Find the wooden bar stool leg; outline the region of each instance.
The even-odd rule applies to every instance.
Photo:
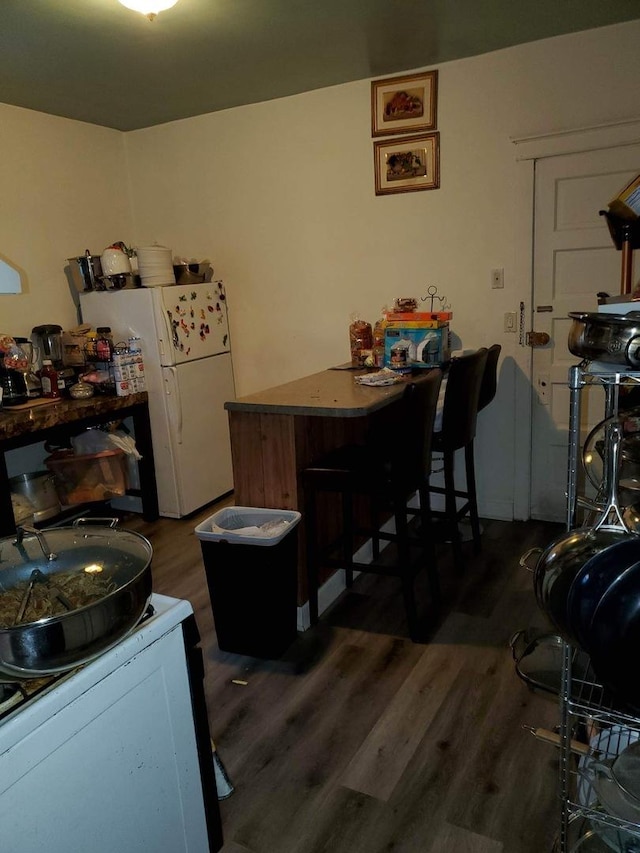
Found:
[[[474,444],[472,442],[465,447],[465,465],[469,506],[469,511],[474,547],[474,553],[477,554],[481,551],[481,531],[477,506],[477,498],[475,478]]]
[[[319,557],[319,548],[316,517],[316,495],[314,487],[307,483],[305,487],[305,516],[306,558],[309,616],[311,626],[317,624],[318,620]]]
[[[437,565],[437,560],[435,544],[431,523],[430,491],[427,483],[419,489],[421,537],[424,548],[426,564],[432,598],[435,605],[438,606],[441,602],[441,592],[439,575]]]
[[[416,643],[418,636],[418,619],[417,604],[415,594],[415,571],[412,567],[410,549],[408,523],[408,515],[405,496],[401,493],[397,493],[394,497],[394,513],[398,567],[401,578],[403,597],[410,638]]]
[[[370,521],[371,531],[372,553],[373,559],[377,559],[380,555],[380,537],[378,534],[380,519],[380,513],[378,495],[374,492],[372,492],[370,498]]]
[[[342,491],[342,504],[343,526],[342,536],[343,542],[343,556],[345,576],[345,584],[347,588],[353,587],[353,563],[354,535],[353,498],[352,493],[348,490]]]
[[[454,556],[454,563],[458,571],[462,571],[464,567],[461,538],[457,518],[457,507],[455,491],[454,464],[454,454],[449,452],[445,452],[444,459],[445,507],[448,531],[451,538],[452,548]]]

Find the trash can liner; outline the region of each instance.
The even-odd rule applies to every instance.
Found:
[[[230,506],[213,514],[194,529],[200,542],[218,644],[220,650],[269,659],[280,658],[297,637],[298,524],[302,514],[291,510]]]
[[[301,513],[291,510],[279,510],[249,507],[231,506],[221,510],[198,525],[195,529],[196,534],[201,541],[226,541],[232,544],[275,545],[286,535],[288,531],[300,521]]]

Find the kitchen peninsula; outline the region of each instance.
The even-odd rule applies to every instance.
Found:
[[[326,370],[225,403],[229,416],[234,482],[234,500],[236,505],[296,510],[303,513],[299,538],[298,579],[298,606],[307,601],[304,523],[304,498],[301,471],[321,455],[346,443],[362,441],[370,431],[385,431],[389,441],[402,441],[402,424],[393,423],[389,406],[402,395],[406,383],[375,387],[357,384],[353,377],[368,372],[363,370],[335,368]],[[339,522],[339,508],[334,502],[321,522],[333,530]]]
[[[155,521],[158,517],[158,503],[149,417],[147,391],[126,396],[96,395],[88,399],[63,399],[47,402],[43,400],[10,409],[4,408],[0,414],[0,535],[8,535],[14,532],[15,527],[5,455],[6,451],[46,440],[55,442],[81,432],[87,428],[126,418],[132,417],[137,449],[142,457],[139,461],[140,495],[142,500],[143,516],[146,521]]]

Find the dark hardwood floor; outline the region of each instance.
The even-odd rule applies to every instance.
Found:
[[[532,574],[518,565],[519,556],[529,547],[547,544],[562,527],[538,522],[484,522],[483,553],[475,558],[466,542],[467,566],[462,578],[455,573],[446,544],[438,547],[444,599],[440,614],[430,613],[426,577],[418,583],[429,640],[415,645],[408,637],[399,585],[395,579],[362,575],[313,629],[300,635],[281,661],[264,661],[218,650],[196,525],[223,504],[215,505],[188,519],[144,523],[137,515],[124,518],[122,525],[146,534],[154,546],[154,591],[190,600],[196,614],[206,660],[206,691],[212,737],[235,791],[220,804],[227,853],[551,853],[560,818],[557,748],[535,740],[522,725],[553,728],[560,720],[555,696],[531,691],[516,675],[508,638],[519,629],[547,624],[534,598]],[[239,557],[237,565],[220,565],[219,571],[243,571]]]

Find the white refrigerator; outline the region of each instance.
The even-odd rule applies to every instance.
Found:
[[[231,491],[233,483],[228,416],[223,404],[235,397],[226,302],[222,282],[212,282],[193,285],[170,285],[158,287],[85,292],[79,295],[82,321],[96,327],[111,326],[115,344],[135,335],[141,339],[146,379],[160,514],[165,517],[180,518]]]

